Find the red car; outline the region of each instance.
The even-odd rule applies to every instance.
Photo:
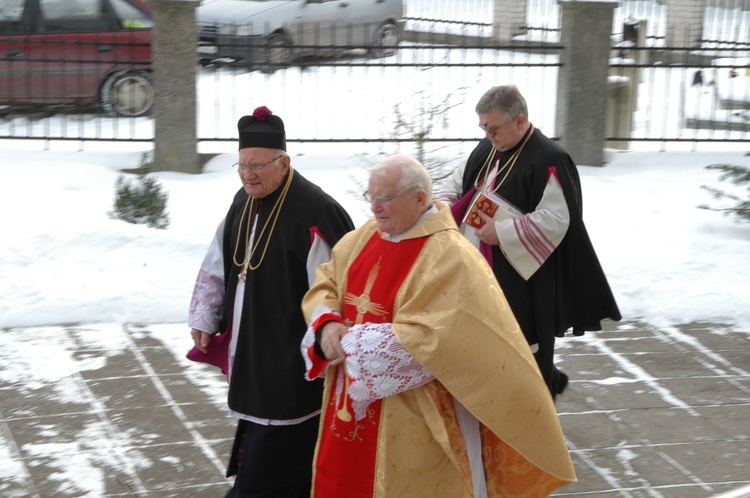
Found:
[[[71,106],[83,108],[98,106],[108,114],[134,117],[147,114],[153,106],[154,94],[151,76],[151,59],[152,23],[150,6],[145,0],[2,0],[0,7],[0,105],[13,108]]]

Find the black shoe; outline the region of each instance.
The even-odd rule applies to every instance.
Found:
[[[569,379],[568,375],[561,371],[559,371],[559,379],[557,385],[557,395],[559,395],[563,393],[567,386],[569,381]]]

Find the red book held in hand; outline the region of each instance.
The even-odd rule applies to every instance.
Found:
[[[493,218],[499,221],[505,219],[518,217],[524,215],[521,211],[506,200],[493,192],[479,192],[470,209],[468,210],[463,222],[468,225],[477,228],[482,228],[486,222],[478,215],[480,211]]]

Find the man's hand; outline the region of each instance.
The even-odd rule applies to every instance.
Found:
[[[205,354],[208,353],[206,349],[211,339],[212,335],[205,332],[200,331],[196,329],[192,329],[190,332],[196,348]]]
[[[480,240],[489,245],[499,245],[499,239],[495,227],[495,220],[483,212],[479,211],[478,214],[486,223],[480,228],[475,230],[475,234]]]
[[[341,346],[341,337],[347,332],[348,328],[343,323],[332,321],[325,324],[321,330],[320,339],[320,346],[326,358],[331,361],[330,365],[333,366],[343,363],[345,359],[345,354]]]

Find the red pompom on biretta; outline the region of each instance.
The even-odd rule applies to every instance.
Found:
[[[265,106],[260,106],[254,110],[252,115],[257,121],[262,122],[267,121],[265,120],[274,113],[271,110]]]

